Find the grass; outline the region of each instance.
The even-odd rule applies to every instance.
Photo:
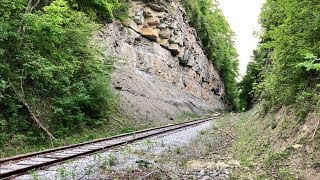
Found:
[[[277,168],[281,167],[284,160],[288,158],[293,150],[293,148],[291,147],[289,148],[288,148],[284,151],[273,153],[269,153],[266,158],[264,162],[265,167],[270,168]]]
[[[175,149],[175,153],[178,154],[182,154],[182,148],[177,146]]]
[[[276,112],[271,112],[263,113],[263,106],[259,105],[247,112],[241,113],[235,129],[237,137],[231,148],[231,152],[240,160],[242,165],[250,168],[253,176],[258,179],[298,179],[301,174],[293,174],[294,170],[291,163],[297,163],[290,160],[295,158],[297,154],[301,152],[294,148],[289,142],[298,143],[306,143],[306,140],[296,131],[299,126],[299,122],[294,117],[293,109],[287,108],[281,109]]]
[[[113,154],[109,154],[107,160],[107,164],[111,167],[116,165],[118,161],[118,157]]]
[[[63,167],[61,167],[57,169],[58,172],[60,177],[58,178],[65,180],[67,180],[67,173],[65,168]]]
[[[181,115],[176,118],[178,122],[181,122],[186,120],[187,119],[196,119],[204,117],[199,114],[194,112],[185,112],[181,114]]]

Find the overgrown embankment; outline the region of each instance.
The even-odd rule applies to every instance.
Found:
[[[303,124],[295,114],[295,109],[283,107],[275,112],[265,113],[263,105],[259,105],[251,110],[240,115],[240,119],[236,124],[235,130],[237,134],[237,137],[231,151],[241,162],[245,166],[249,167],[252,170],[246,173],[238,171],[239,175],[246,176],[253,176],[257,178],[292,179],[296,179],[300,178],[305,179],[316,179],[319,175],[320,154],[319,117],[319,111],[313,111],[308,114]]]
[[[245,164],[254,168],[257,177],[265,178],[284,179],[298,178],[309,179],[317,179],[319,175],[319,133],[319,123],[320,119],[319,112],[320,107],[319,84],[319,62],[320,30],[319,12],[320,5],[317,0],[288,1],[282,0],[278,1],[272,0],[267,0],[262,9],[260,20],[263,29],[259,36],[261,40],[259,45],[254,52],[253,61],[249,63],[247,73],[240,84],[240,103],[244,111],[256,106],[244,114],[238,124],[237,130],[239,138],[234,146],[234,151]]]
[[[263,173],[258,173],[260,177],[264,175],[275,178],[301,177],[305,179],[314,179],[319,176],[318,172],[319,168],[319,120],[320,97],[319,94],[319,60],[317,57],[320,53],[319,48],[320,44],[319,37],[320,28],[319,15],[320,6],[319,2],[315,0],[291,1],[279,0],[281,1],[267,0],[262,9],[260,17],[260,22],[263,30],[260,34],[260,44],[254,52],[253,61],[249,64],[247,73],[240,85],[240,98],[243,109],[247,110],[251,108],[255,103],[260,104],[245,114],[252,114],[252,116],[246,118],[238,125],[239,138],[235,147],[241,159],[249,165],[253,165],[257,161],[258,165],[262,164],[260,169]]]
[[[100,19],[111,20],[116,16],[121,16],[120,11],[124,12],[122,4],[116,1],[100,3],[96,1],[58,0],[52,1],[37,1],[3,0],[0,5],[0,110],[0,149],[6,148],[18,149],[28,145],[38,146],[46,146],[55,139],[67,137],[73,134],[84,133],[86,129],[97,128],[107,124],[115,108],[115,97],[111,91],[110,78],[112,67],[108,57],[102,57],[96,49],[92,48],[89,44],[93,31],[97,29]],[[16,152],[8,150],[12,155]]]
[[[307,116],[304,123],[300,122],[293,109],[284,107],[274,112],[266,113],[264,104],[260,104],[251,110],[243,113],[226,113],[217,118],[214,125],[211,129],[201,132],[196,140],[185,148],[181,150],[185,154],[182,158],[178,155],[175,157],[189,173],[194,171],[199,172],[202,168],[209,172],[225,170],[226,169],[231,173],[227,176],[233,179],[311,179],[309,180],[317,179],[320,175],[320,148],[319,111],[310,112]]]

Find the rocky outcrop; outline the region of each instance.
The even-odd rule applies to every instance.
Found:
[[[115,89],[121,94],[121,107],[127,114],[138,119],[159,120],[167,120],[184,112],[189,112],[204,113],[208,111],[219,109],[224,109],[225,105],[222,99],[224,95],[224,87],[218,73],[214,68],[210,60],[207,59],[197,39],[195,32],[186,22],[184,9],[177,3],[173,1],[166,6],[138,1],[133,1],[131,6],[130,13],[131,18],[126,21],[123,26],[120,22],[115,22],[104,27],[97,33],[95,43],[103,50],[106,55],[112,54],[116,59],[115,63],[116,69],[112,76]]]

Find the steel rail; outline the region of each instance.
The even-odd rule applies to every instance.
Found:
[[[199,119],[191,121],[152,128],[147,129],[138,131],[114,136],[106,138],[98,139],[93,141],[81,143],[73,145],[56,148],[38,152],[21,155],[2,159],[0,159],[0,179],[5,179],[16,175],[20,175],[26,173],[31,170],[41,168],[68,160],[76,158],[82,156],[92,154],[97,152],[115,147],[121,145],[134,142],[142,139],[177,130],[187,127],[197,125],[208,121],[213,119],[209,118],[207,119]],[[38,161],[32,162],[32,158],[41,158],[49,160],[47,161]],[[15,165],[18,167],[10,169],[6,167],[11,165]],[[115,140],[117,142],[110,143]],[[60,152],[60,156],[56,154]],[[102,145],[101,143],[107,143]]]

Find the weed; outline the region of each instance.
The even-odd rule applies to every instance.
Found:
[[[30,174],[31,175],[33,180],[39,180],[39,176],[37,172],[33,170]]]
[[[271,123],[271,128],[272,130],[276,128],[277,126],[276,120],[274,118]]]
[[[85,175],[88,176],[91,174],[92,174],[93,170],[93,165],[87,165],[85,168]]]
[[[187,119],[192,119],[201,118],[201,115],[198,114],[193,112],[185,112],[181,114],[181,115],[176,118],[176,120],[177,118],[179,122],[182,121],[186,120]]]
[[[115,166],[117,164],[118,158],[113,154],[109,154],[108,156],[107,163],[110,167]]]
[[[177,146],[175,149],[175,153],[178,154],[182,154],[182,149],[181,148]]]
[[[248,156],[242,155],[240,158],[241,164],[247,167],[253,168],[251,167],[253,167],[254,159],[252,156]]]
[[[161,147],[165,147],[165,144],[163,139],[162,138],[160,143]]]
[[[123,157],[125,157],[129,156],[132,152],[131,146],[127,144],[127,145],[120,147],[120,152]]]
[[[173,180],[178,180],[178,178],[179,177],[175,176],[174,175]]]
[[[145,145],[146,145],[148,150],[149,150],[154,146],[155,142],[153,142],[149,139],[145,141]]]
[[[66,180],[67,180],[67,172],[65,168],[66,167],[59,167],[57,170],[61,179]]]
[[[73,167],[72,171],[70,173],[71,179],[74,180],[76,179],[76,167]]]
[[[139,160],[135,162],[137,163],[139,167],[143,167],[147,168],[152,164],[150,162],[143,160]]]
[[[312,167],[316,168],[319,167],[320,167],[320,162],[319,158],[315,152],[313,152],[310,157],[312,163]]]
[[[295,179],[295,178],[292,172],[289,168],[285,167],[280,167],[278,170],[277,176],[278,174],[279,178],[283,179],[287,179],[292,180],[290,179]]]
[[[108,167],[108,160],[104,160],[104,162],[103,160],[100,166],[102,169],[107,169]]]
[[[129,155],[132,153],[132,149],[130,145],[126,145],[125,148],[126,153]]]
[[[198,133],[200,133],[200,135],[205,135],[205,130],[202,130]]]
[[[134,150],[134,154],[137,154],[138,156],[142,156],[146,155],[146,151],[142,149],[140,149],[135,151]]]
[[[288,148],[284,151],[276,153],[272,153],[268,154],[267,158],[264,163],[267,168],[279,168],[284,160],[289,157],[289,156],[293,150],[293,149],[294,148],[290,147]]]

